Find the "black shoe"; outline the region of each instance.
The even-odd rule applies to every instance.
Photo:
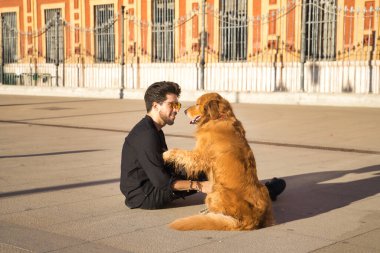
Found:
[[[285,180],[276,177],[265,183],[265,185],[267,188],[268,189],[271,200],[274,201],[276,200],[278,195],[279,195],[283,192],[286,187],[286,183]]]

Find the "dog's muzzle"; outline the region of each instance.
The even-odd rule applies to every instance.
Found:
[[[195,124],[200,120],[201,116],[197,116],[189,122],[191,123],[189,124]]]

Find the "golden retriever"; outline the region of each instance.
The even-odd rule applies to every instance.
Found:
[[[184,113],[190,118],[192,123],[197,125],[195,149],[191,151],[175,149],[169,150],[163,154],[165,162],[172,164],[177,168],[184,169],[189,177],[196,177],[200,172],[204,172],[213,184],[211,192],[207,194],[205,202],[209,212],[175,220],[169,226],[174,229],[181,230],[250,230],[270,226],[274,224],[272,205],[267,188],[258,180],[254,156],[245,136],[245,131],[241,123],[235,116],[229,102],[216,93],[207,93],[198,98],[195,105],[188,108]]]

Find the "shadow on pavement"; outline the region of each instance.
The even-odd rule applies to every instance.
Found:
[[[283,178],[287,181],[287,187],[283,193],[274,204],[273,207],[277,224],[312,217],[339,208],[346,206],[354,202],[380,193],[380,165],[374,165],[354,170],[318,172],[287,177]]]
[[[10,155],[0,156],[0,159],[19,158],[31,157],[48,156],[60,155],[73,154],[84,153],[93,152],[104,151],[104,149],[91,149],[89,150],[76,150],[68,151],[54,152],[44,153],[30,154],[14,155]]]
[[[173,208],[189,206],[197,205],[201,205],[205,203],[205,200],[206,194],[202,193],[196,193],[196,194],[189,196],[185,197],[185,199],[178,199],[167,205],[166,208]]]
[[[286,177],[284,177],[287,183],[287,187],[283,193],[279,196],[277,201],[273,202],[273,208],[276,221],[278,224],[311,217],[339,208],[346,206],[356,201],[372,196],[380,192],[380,165],[376,165],[353,170],[319,172]],[[204,204],[205,194],[199,193],[182,199],[175,200],[165,208],[174,208]]]
[[[119,182],[119,178],[115,178],[117,179],[109,179],[94,181],[77,183],[61,185],[45,187],[28,189],[10,192],[0,192],[0,198],[21,196],[22,195],[26,195],[42,193],[51,192],[70,189],[85,187],[100,185],[113,183],[117,183]]]

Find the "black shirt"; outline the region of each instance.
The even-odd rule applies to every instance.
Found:
[[[152,119],[149,115],[138,122],[125,139],[122,151],[120,189],[126,198],[126,203],[128,207],[133,208],[139,207],[147,196],[155,189],[171,191],[171,187],[170,186],[173,179],[169,172],[165,168],[162,153],[166,151],[167,147],[163,131],[156,128]]]

